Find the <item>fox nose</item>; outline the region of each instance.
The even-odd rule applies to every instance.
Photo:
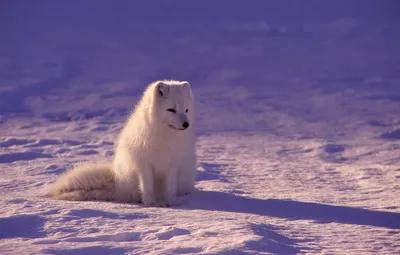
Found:
[[[184,122],[182,126],[183,126],[185,129],[189,127],[189,123],[188,122]]]

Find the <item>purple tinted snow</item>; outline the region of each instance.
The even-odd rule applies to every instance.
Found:
[[[4,154],[0,154],[0,163],[10,163],[18,161],[25,161],[34,160],[40,158],[50,158],[54,157],[52,155],[38,152],[31,151],[27,151],[25,152],[19,152]]]
[[[116,255],[125,254],[128,250],[129,249],[116,247],[106,246],[90,246],[88,247],[79,248],[65,249],[45,249],[43,250],[44,254],[63,255],[80,255],[95,254],[99,254]]]
[[[43,227],[46,221],[43,217],[36,215],[31,215],[23,214],[21,215],[17,215],[8,217],[0,218],[0,239],[11,238],[41,238],[46,236],[46,234],[43,230]]]

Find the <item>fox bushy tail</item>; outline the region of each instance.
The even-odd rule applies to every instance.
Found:
[[[104,200],[108,201],[113,199],[115,187],[114,180],[114,176],[111,164],[85,164],[74,168],[61,175],[57,181],[50,187],[49,196],[55,199],[62,200],[72,200],[76,201],[91,200]]]

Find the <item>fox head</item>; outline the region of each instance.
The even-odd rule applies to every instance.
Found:
[[[191,88],[190,84],[186,81],[157,81],[154,86],[153,95],[154,102],[153,103],[153,109],[156,119],[171,128],[178,131],[182,131],[190,128],[194,124],[195,118],[194,106]]]

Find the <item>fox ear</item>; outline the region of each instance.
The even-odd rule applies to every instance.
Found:
[[[192,91],[190,83],[187,81],[181,81],[180,84],[185,88],[185,92],[186,90],[189,94],[191,99],[192,98],[193,99]]]
[[[169,87],[168,85],[163,83],[164,82],[159,81],[156,86],[157,94],[163,97],[168,97],[169,91]]]
[[[184,86],[186,86],[190,87],[190,86],[189,82],[185,81],[183,81],[180,83]]]

